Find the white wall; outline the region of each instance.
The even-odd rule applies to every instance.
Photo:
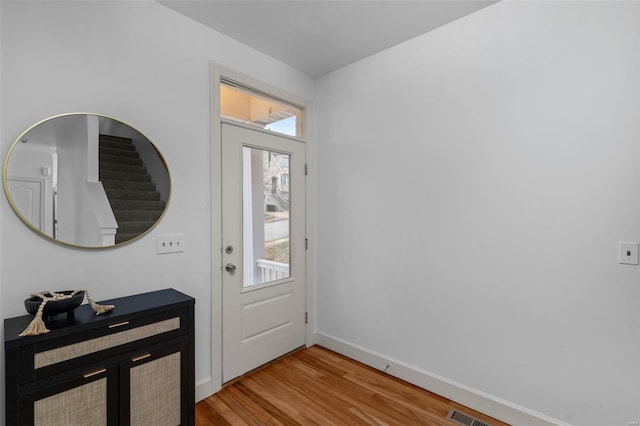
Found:
[[[0,248],[1,312],[4,318],[25,314],[22,302],[33,290],[87,288],[97,300],[172,287],[196,297],[196,382],[206,382],[211,375],[210,173],[209,100],[210,60],[215,61],[300,96],[313,98],[314,81],[301,73],[151,1],[121,2],[23,2],[1,1],[1,79],[0,152],[3,158],[14,139],[31,124],[55,114],[79,111],[101,113],[127,122],[149,137],[165,157],[172,175],[172,199],[163,219],[150,235],[123,247],[105,250],[75,250],[48,242],[26,228],[10,209],[5,197],[1,197]],[[184,253],[158,256],[156,252],[156,234],[183,232],[187,249]],[[0,401],[4,401],[2,386]]]
[[[83,246],[101,246],[100,234],[97,230],[96,218],[89,200],[87,180],[88,172],[89,145],[97,142],[98,137],[96,129],[90,130],[88,126],[90,122],[86,117],[80,115],[61,117],[62,124],[56,121],[55,125],[60,128],[61,135],[57,138],[58,166],[57,186],[58,236],[60,240],[77,244]]]
[[[636,2],[502,2],[446,26],[321,78],[317,86],[317,252],[318,332],[401,362],[573,425],[624,425],[639,418],[639,267],[617,265],[617,242],[640,240],[640,5]]]

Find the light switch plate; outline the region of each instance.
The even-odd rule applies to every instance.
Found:
[[[184,252],[184,247],[183,234],[165,234],[163,235],[157,235],[157,254],[162,254]]]
[[[636,242],[619,242],[619,263],[624,264],[639,265],[639,254],[638,256],[639,244]]]

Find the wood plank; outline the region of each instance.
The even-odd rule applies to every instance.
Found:
[[[271,415],[258,404],[253,401],[240,391],[233,386],[225,387],[225,392],[219,392],[220,398],[233,410],[248,423],[252,425],[263,425],[268,423],[272,419]]]
[[[230,425],[230,423],[225,420],[222,414],[217,411],[209,402],[209,400],[214,399],[217,395],[213,395],[206,400],[196,404],[196,426],[217,425]]]
[[[317,345],[294,352],[225,385],[220,392],[196,404],[196,425],[335,425],[412,426],[457,426],[455,422],[445,419],[451,408],[456,408],[493,426],[509,426],[504,423],[343,356]]]
[[[235,410],[225,403],[225,401],[219,396],[215,398],[209,398],[205,401],[226,420],[229,424],[234,425],[249,425],[249,423],[243,420],[242,416],[238,415]]]

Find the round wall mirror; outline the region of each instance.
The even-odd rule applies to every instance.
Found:
[[[97,114],[71,113],[51,117],[33,125],[19,136],[10,148],[4,163],[3,183],[9,202],[19,218],[33,230],[51,240],[70,246],[88,248],[102,248],[115,246],[133,241],[151,230],[164,214],[170,197],[170,177],[165,161],[151,141],[140,132],[119,120]]]

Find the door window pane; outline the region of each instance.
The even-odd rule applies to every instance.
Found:
[[[290,277],[290,230],[289,167],[289,155],[255,148],[243,147],[243,286],[248,287]]]

